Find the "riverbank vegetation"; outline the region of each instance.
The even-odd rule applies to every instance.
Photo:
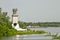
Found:
[[[60,27],[60,22],[38,22],[32,23],[34,22],[27,22],[29,23],[25,22],[24,22],[26,26],[35,26],[46,27]]]
[[[41,34],[48,33],[43,30],[36,30],[38,31],[27,29],[27,31],[19,31],[16,33],[20,35],[31,34]]]
[[[7,12],[2,12],[0,7],[0,37],[4,36],[8,36],[16,34],[16,30],[12,28],[11,24],[12,24],[9,20],[9,16],[7,16]]]
[[[52,35],[49,31],[46,36],[51,36],[52,38],[52,40],[60,40],[60,35],[57,33]]]
[[[53,39],[57,39],[60,40],[60,35],[59,37],[56,33],[56,35],[52,35]]]

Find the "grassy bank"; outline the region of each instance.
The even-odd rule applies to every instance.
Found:
[[[38,31],[28,29],[27,31],[19,31],[16,33],[20,35],[31,34],[42,34],[47,33],[45,31],[41,30],[36,30]]]

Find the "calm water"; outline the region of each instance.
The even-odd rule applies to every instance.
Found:
[[[48,27],[46,28],[31,28],[31,30],[43,30],[47,32],[50,32],[52,34],[56,34],[57,32],[60,36],[60,27]]]
[[[33,34],[31,35],[19,35],[8,37],[4,37],[0,39],[1,40],[52,40],[52,37],[48,36],[45,36],[45,34]],[[60,36],[60,27],[50,27],[46,28],[31,28],[31,30],[46,30],[44,31],[49,32],[53,34],[58,33]]]

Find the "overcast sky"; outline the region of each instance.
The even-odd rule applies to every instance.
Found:
[[[1,7],[3,11],[7,11],[9,16],[11,17],[12,13],[12,9],[15,8],[19,9],[18,10],[18,12],[17,12],[19,16],[19,20],[27,22],[60,22],[60,0],[0,0],[0,7]]]

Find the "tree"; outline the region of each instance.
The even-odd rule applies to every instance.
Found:
[[[2,36],[6,36],[14,34],[16,34],[16,30],[12,28],[11,23],[9,20],[9,15],[8,17],[5,13],[5,15],[0,12],[0,38]]]
[[[20,22],[18,22],[20,27],[22,28],[26,28],[26,26],[24,22],[18,21]]]

